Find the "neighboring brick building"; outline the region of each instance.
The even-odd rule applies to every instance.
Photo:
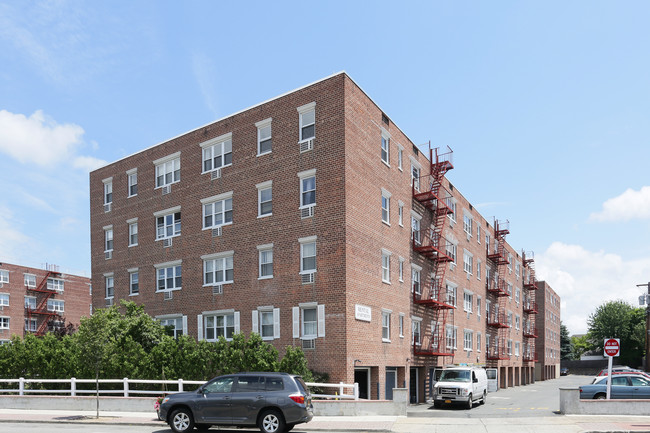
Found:
[[[537,281],[537,287],[536,300],[540,312],[538,322],[538,330],[539,334],[536,347],[536,355],[535,374],[536,380],[544,380],[556,378],[560,376],[561,344],[561,329],[560,298],[554,290],[544,281]]]
[[[33,268],[5,263],[0,263],[0,342],[7,342],[14,335],[22,336],[29,333],[39,335],[43,334],[70,323],[78,327],[81,316],[90,316],[91,302],[90,278],[61,273],[55,265],[46,266],[49,270]]]
[[[501,387],[533,382],[534,356],[534,328],[533,261],[520,256],[505,241],[507,223],[499,223],[497,231],[444,177],[453,166],[450,151],[422,153],[346,73],[340,73],[188,132],[90,173],[91,243],[95,308],[127,298],[144,305],[149,313],[176,328],[176,332],[214,341],[218,335],[256,331],[280,350],[289,345],[303,346],[312,369],[329,373],[332,381],[359,382],[363,398],[390,398],[394,387],[410,386],[413,402],[427,398],[435,368],[451,363],[479,363],[499,368]]]

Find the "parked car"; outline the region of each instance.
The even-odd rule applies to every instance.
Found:
[[[191,431],[195,426],[199,429],[206,429],[213,425],[245,427],[257,426],[263,433],[281,433],[290,431],[296,424],[309,422],[313,417],[313,410],[310,391],[300,376],[283,373],[240,373],[216,377],[200,387],[197,391],[172,394],[166,397],[160,406],[160,418],[166,421],[174,432],[183,433]]]
[[[454,367],[443,370],[438,381],[434,387],[434,407],[439,407],[443,404],[447,404],[460,403],[471,409],[475,401],[480,401],[483,405],[486,401],[487,395],[487,377],[485,368],[471,367]]]
[[[569,371],[567,367],[564,367],[560,369],[560,376],[564,376],[568,375],[568,373]]]
[[[612,368],[612,372],[638,372],[642,370],[635,369],[627,366],[613,366]],[[608,368],[606,368],[601,370],[597,376],[606,376],[608,373]]]
[[[636,373],[620,373],[612,374],[612,381],[610,398],[614,399],[650,399],[650,377]],[[606,376],[599,379],[594,383],[589,385],[580,386],[580,399],[605,399],[607,390],[607,382],[610,378]]]
[[[650,380],[650,374],[646,373],[642,371],[627,371],[625,372],[612,372],[613,377],[614,376],[623,375],[637,375],[642,376],[649,380]],[[592,380],[592,384],[605,380],[605,378],[608,376],[606,375],[602,376],[597,376]]]

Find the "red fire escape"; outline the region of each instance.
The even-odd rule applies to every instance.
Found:
[[[523,357],[523,362],[536,362],[535,340],[538,336],[535,317],[538,312],[535,295],[537,289],[534,265],[534,256],[532,252],[522,252],[524,292],[524,313],[523,334],[524,338]]]
[[[432,269],[432,273],[426,273],[427,277],[425,284],[415,284],[413,290],[413,299],[415,304],[426,306],[431,315],[433,327],[430,335],[426,335],[421,344],[415,336],[414,341],[414,356],[453,357],[453,349],[447,347],[446,340],[446,329],[448,324],[453,325],[453,312],[455,307],[448,302],[446,285],[444,278],[447,264],[453,260],[448,250],[450,244],[444,237],[444,229],[447,218],[453,212],[450,206],[451,194],[443,185],[446,173],[453,168],[452,159],[453,151],[448,146],[446,152],[440,153],[438,148],[430,149],[430,175],[421,175],[418,179],[414,179],[412,188],[413,198],[430,211],[431,223],[425,230],[413,228],[413,237],[412,242],[414,250],[428,259]]]
[[[506,317],[506,299],[509,295],[505,275],[507,271],[508,259],[508,254],[505,245],[505,238],[509,231],[509,221],[501,222],[495,219],[494,226],[494,231],[495,237],[492,245],[486,245],[487,253],[487,257],[491,262],[493,266],[493,275],[486,279],[487,290],[491,306],[487,319],[487,325],[497,331],[492,333],[487,355],[488,364],[494,364],[500,360],[506,360],[511,358],[507,346],[508,330],[511,326]],[[488,361],[496,361],[491,363]]]
[[[37,322],[35,330],[32,330],[30,325],[25,327],[25,333],[31,333],[38,336],[44,335],[48,330],[48,326],[54,321],[58,321],[62,319],[58,312],[53,310],[48,310],[48,301],[59,292],[54,288],[47,287],[49,278],[57,278],[62,275],[57,271],[48,271],[46,275],[37,286],[25,286],[28,293],[33,292],[32,295],[36,298],[35,309],[26,303],[25,306],[25,317],[28,325],[35,319]]]

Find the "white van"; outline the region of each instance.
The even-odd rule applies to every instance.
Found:
[[[444,404],[461,403],[471,409],[475,401],[480,401],[483,405],[486,401],[487,395],[487,377],[485,369],[478,367],[456,367],[446,368],[442,373],[439,380],[434,387],[434,407],[439,407]]]

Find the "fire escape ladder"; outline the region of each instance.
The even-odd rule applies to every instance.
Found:
[[[534,253],[523,251],[522,256],[524,283],[524,318],[525,322],[523,335],[524,337],[524,345],[523,362],[536,362],[535,343],[538,336],[538,331],[536,327],[536,315],[538,312],[537,304],[535,300],[535,294],[537,289],[534,262]]]
[[[43,294],[36,297],[38,301],[34,309],[25,306],[26,317],[30,324],[32,319],[36,318],[37,322],[37,328],[35,331],[27,330],[25,332],[31,332],[38,336],[42,336],[47,332],[49,322],[54,318],[59,316],[58,312],[48,310],[47,307],[49,299],[57,293],[56,290],[48,289],[47,284],[50,277],[56,277],[60,276],[60,272],[48,270],[45,276],[36,287],[25,286],[27,290]]]
[[[510,355],[507,345],[509,329],[511,324],[507,317],[507,308],[506,299],[510,294],[507,289],[506,274],[506,265],[508,265],[508,256],[505,238],[509,231],[509,225],[508,221],[502,222],[495,219],[494,226],[494,238],[493,243],[486,245],[486,254],[488,259],[492,262],[494,269],[494,278],[490,278],[486,280],[488,294],[491,295],[491,304],[492,310],[489,312],[487,320],[488,327],[492,328],[490,344],[487,355],[487,364],[493,367],[497,367],[500,360],[510,360]]]

